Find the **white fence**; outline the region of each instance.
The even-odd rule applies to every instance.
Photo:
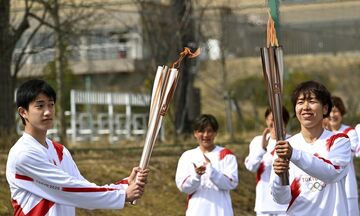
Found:
[[[72,90],[71,93],[71,108],[70,113],[71,125],[69,133],[73,142],[89,137],[93,140],[95,140],[104,135],[108,135],[110,143],[116,140],[118,140],[121,135],[129,138],[134,135],[142,135],[146,133],[148,115],[147,111],[150,103],[150,96],[142,94],[122,93],[89,92]],[[77,105],[85,105],[90,107],[97,106],[106,106],[107,112],[77,112]],[[146,112],[138,113],[133,112],[133,107],[143,107]],[[121,105],[125,111],[120,113],[114,111],[117,105],[121,109]]]

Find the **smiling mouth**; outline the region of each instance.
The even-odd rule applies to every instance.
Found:
[[[312,114],[310,113],[303,113],[302,116],[312,116]]]
[[[203,140],[201,141],[207,143],[211,141],[212,140]]]

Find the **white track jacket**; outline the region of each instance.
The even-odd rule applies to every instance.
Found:
[[[355,155],[356,150],[358,147],[359,143],[359,139],[358,135],[355,130],[355,129],[349,126],[342,124],[338,131],[335,133],[343,133],[347,134],[350,140],[351,145],[351,149],[352,155],[351,162],[349,165],[349,171],[347,177],[346,175],[345,184],[345,188],[346,194],[348,198],[358,198],[358,196],[357,183],[355,170],[353,162],[353,158]]]
[[[187,151],[183,153],[178,162],[178,165],[176,173],[176,183],[179,190],[184,193],[188,194],[188,206],[186,212],[186,216],[232,216],[233,214],[232,204],[230,195],[230,191],[236,187],[238,183],[238,167],[235,155],[229,150],[222,147],[216,146],[214,151],[204,154],[210,159],[211,163],[207,164],[206,171],[201,177],[195,172],[193,162],[197,166],[202,165],[205,161],[203,154],[199,147]]]
[[[252,172],[256,172],[256,195],[255,206],[254,211],[259,213],[261,212],[272,213],[285,213],[288,205],[283,205],[276,203],[273,199],[269,185],[270,181],[270,177],[274,155],[276,140],[269,137],[269,139],[266,151],[263,148],[262,143],[263,135],[258,136],[254,137],[249,146],[249,153],[245,160],[245,166],[248,170]]]
[[[310,144],[305,141],[301,133],[299,133],[288,139],[289,142],[293,148],[289,172],[290,186],[282,186],[279,177],[272,170],[272,182],[271,189],[275,201],[282,204],[289,204],[287,214],[291,216],[301,216],[305,215],[318,216],[347,216],[347,201],[345,191],[345,178],[348,172],[351,159],[351,148],[349,139],[346,134],[341,133],[337,134],[324,129],[323,133],[314,143]]]
[[[82,177],[68,150],[62,145],[47,139],[48,148],[46,148],[35,140],[33,137],[26,133],[24,133],[11,149],[9,153],[6,169],[6,177],[10,187],[12,202],[14,209],[14,215],[55,216],[70,216],[75,215],[75,207],[90,209],[105,208],[119,209],[124,207],[125,199],[125,190],[127,187],[127,180],[122,180],[115,184],[100,186],[89,182]]]

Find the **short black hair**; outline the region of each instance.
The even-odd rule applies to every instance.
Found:
[[[331,99],[334,107],[338,108],[338,109],[340,112],[342,116],[346,114],[347,113],[346,108],[341,98],[337,96],[332,96]]]
[[[295,108],[298,98],[301,94],[303,94],[305,98],[309,98],[312,92],[315,95],[316,99],[320,101],[320,102],[323,106],[327,105],[328,109],[327,113],[323,115],[323,119],[324,118],[328,117],[332,109],[333,105],[332,101],[331,100],[331,95],[327,88],[322,84],[318,82],[311,80],[310,81],[306,81],[301,83],[296,87],[292,93],[291,100],[293,105],[294,113],[296,113]]]
[[[56,93],[54,89],[46,82],[43,80],[37,79],[34,79],[27,81],[20,85],[17,90],[16,93],[16,104],[18,108],[21,107],[27,110],[28,110],[29,106],[30,103],[35,100],[37,96],[41,93],[43,93],[54,101],[55,104],[56,100]],[[20,116],[24,125],[25,125],[25,120]]]
[[[193,125],[193,131],[204,131],[205,128],[209,126],[216,132],[217,132],[219,127],[218,123],[216,119],[213,115],[209,114],[202,114],[194,120]]]
[[[285,109],[287,108],[283,106],[282,109],[282,115],[284,124],[287,125],[290,119],[290,115],[287,109]],[[265,120],[269,115],[271,112],[272,114],[272,111],[270,107],[266,107],[268,108],[266,109],[264,114]]]

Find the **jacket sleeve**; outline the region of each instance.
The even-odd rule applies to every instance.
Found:
[[[279,176],[275,174],[276,173],[272,170],[270,179],[271,184],[270,185],[271,189],[271,193],[275,202],[279,204],[289,204],[289,203],[291,199],[291,193],[290,186],[288,185],[284,186],[281,184],[281,180]]]
[[[223,171],[221,171],[217,170],[212,167],[211,163],[208,164],[206,169],[210,176],[210,180],[220,189],[225,190],[229,190],[233,189],[237,186],[238,182],[238,167],[235,155],[229,154],[228,154],[221,160],[222,166]]]
[[[112,208],[119,209],[124,207],[127,184],[114,184],[99,186],[84,179],[81,175],[72,159],[67,157],[63,160],[69,160],[69,164],[73,163],[74,168],[78,175],[70,175],[48,160],[45,153],[37,151],[28,151],[20,153],[18,156],[16,168],[16,183],[19,187],[47,200],[60,204],[89,209],[104,208]]]
[[[360,157],[360,124],[357,124],[355,128],[356,133],[358,137],[358,144],[355,149],[355,157]]]
[[[190,159],[186,153],[184,153],[179,159],[175,178],[176,184],[179,190],[187,194],[191,194],[195,192],[197,190],[201,183],[201,176],[196,173],[193,164],[191,164],[191,160]]]
[[[261,145],[262,140],[261,136],[256,136],[251,142],[249,146],[249,153],[244,162],[246,169],[252,172],[256,172],[258,169],[261,163],[263,157],[266,152],[262,147],[262,143]]]
[[[359,145],[359,137],[357,133],[354,128],[348,128],[347,133],[346,133],[348,136],[350,140],[351,146],[351,150],[354,154],[355,153],[357,148]]]
[[[311,176],[315,177],[319,179],[325,183],[332,183],[336,182],[346,176],[348,171],[348,165],[351,159],[351,155],[350,142],[346,135],[342,136],[334,135],[329,140],[327,145],[329,151],[328,158],[324,158],[293,148],[292,156],[290,160],[297,166],[305,172]]]

